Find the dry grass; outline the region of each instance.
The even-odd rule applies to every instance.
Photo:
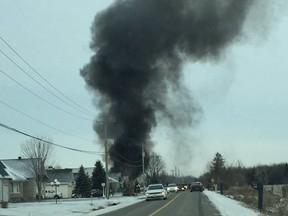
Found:
[[[270,216],[283,216],[288,215],[288,199],[286,198],[282,198],[267,191],[264,191],[263,198],[263,208],[262,213],[263,213]],[[249,186],[245,186],[247,187],[230,187],[228,191],[227,189],[224,193],[224,195],[234,199],[241,202],[251,208],[256,209],[258,208],[258,191]]]

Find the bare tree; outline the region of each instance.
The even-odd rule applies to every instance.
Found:
[[[158,183],[160,180],[160,175],[165,172],[165,163],[160,155],[153,153],[150,157],[149,165],[146,171],[146,177],[148,181],[148,182],[153,183]]]
[[[43,177],[45,174],[45,165],[49,163],[53,158],[54,154],[54,146],[50,144],[53,140],[51,138],[44,137],[37,139],[33,138],[25,141],[25,142],[21,144],[21,148],[22,156],[30,159],[28,163],[27,161],[27,167],[28,165],[35,176],[35,179],[37,187],[37,197],[41,199],[42,195],[41,193],[43,186]]]

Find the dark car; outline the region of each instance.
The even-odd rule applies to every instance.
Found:
[[[190,191],[190,192],[197,191],[203,192],[204,188],[204,187],[201,182],[194,182],[191,184]]]
[[[185,191],[185,187],[182,185],[178,185],[178,191]]]

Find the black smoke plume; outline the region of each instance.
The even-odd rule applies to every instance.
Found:
[[[101,116],[114,121],[113,126],[108,127],[109,134],[113,133],[115,140],[114,144],[109,150],[110,158],[114,163],[114,170],[125,171],[133,178],[142,173],[141,158],[141,145],[145,142],[145,165],[149,163],[149,154],[152,146],[149,141],[152,129],[157,126],[157,116],[167,117],[173,126],[190,125],[194,123],[197,118],[198,109],[183,88],[181,68],[183,61],[189,60],[193,61],[217,59],[225,48],[236,40],[241,35],[241,31],[247,12],[253,1],[249,0],[119,0],[105,10],[96,15],[92,27],[92,41],[90,47],[95,53],[91,58],[89,63],[82,68],[81,74],[90,88],[95,92]],[[174,92],[183,93],[176,110],[171,109],[169,98]],[[100,136],[99,127],[96,123],[94,127]]]

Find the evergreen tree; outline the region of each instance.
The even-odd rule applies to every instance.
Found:
[[[78,174],[78,176],[76,180],[76,185],[75,189],[77,194],[83,197],[90,197],[91,193],[91,189],[89,176],[86,174],[85,173],[84,167],[81,164]]]
[[[220,180],[221,182],[221,175],[225,169],[225,161],[223,157],[220,153],[217,152],[212,162],[211,161],[210,172],[215,179],[217,183],[218,182],[219,183],[218,181]]]
[[[284,171],[283,184],[288,184],[288,165],[286,162],[284,165]]]
[[[104,168],[101,162],[101,161],[97,160],[99,161],[96,161],[95,166],[93,170],[92,177],[92,189],[102,189],[102,185],[100,184],[105,183],[106,183],[106,173]]]

